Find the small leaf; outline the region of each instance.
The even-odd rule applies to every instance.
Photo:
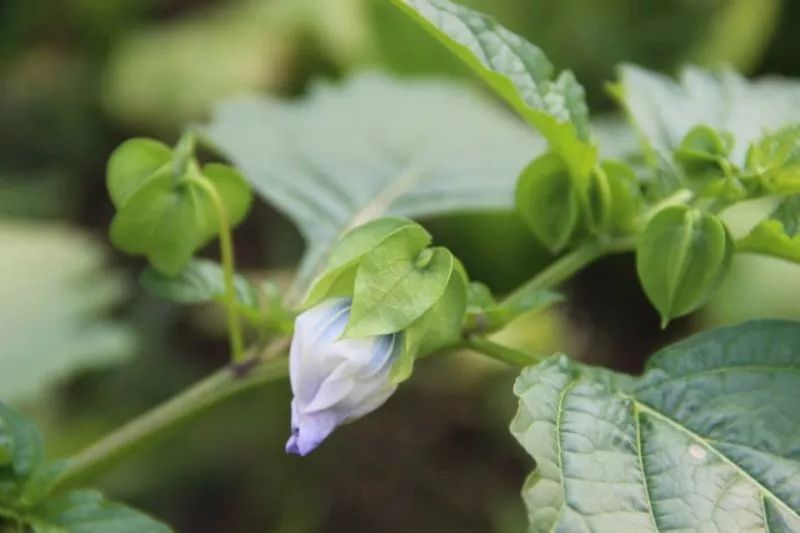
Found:
[[[167,276],[152,268],[145,269],[140,278],[141,285],[154,295],[169,300],[182,303],[191,304],[223,300],[225,293],[224,271],[221,266],[213,261],[202,259],[194,259],[176,276]],[[259,310],[259,301],[255,290],[247,279],[240,275],[235,275],[234,283],[239,304],[256,312]]]
[[[524,169],[518,181],[516,195],[516,208],[517,212],[533,233],[551,252],[559,252],[565,248],[578,229],[580,220],[580,200],[572,180],[564,163],[560,156],[552,151],[537,158]]]
[[[761,222],[755,226],[748,235],[736,242],[737,251],[752,252],[776,257],[800,263],[800,236],[798,232],[800,228],[800,195],[794,195],[782,201],[768,219]]]
[[[598,155],[596,149],[589,141],[588,109],[585,102],[584,91],[570,71],[564,71],[555,80],[553,66],[541,50],[521,37],[509,31],[487,16],[446,0],[393,0],[395,4],[408,13],[479,75],[529,122],[537,128],[550,143],[552,148],[566,161],[572,176],[587,179]]]
[[[519,410],[511,425],[511,432],[537,463],[522,489],[532,533],[584,531],[610,532],[727,531],[791,532],[800,530],[800,411],[797,406],[800,383],[800,326],[797,322],[761,321],[708,331],[660,351],[651,358],[641,379],[581,365],[560,355],[523,371],[513,388],[519,399]]]
[[[393,235],[363,257],[356,274],[351,312],[345,333],[346,337],[360,337],[393,333],[404,329],[430,309],[443,295],[454,267],[454,258],[448,250],[440,247],[420,249],[418,241],[404,232]]]
[[[687,314],[701,306],[719,285],[729,270],[733,248],[730,236],[722,222],[715,216],[681,205],[664,208],[649,221],[640,238],[637,248],[637,271],[645,292],[661,315],[663,328],[673,318]]]
[[[72,491],[37,508],[31,522],[35,532],[48,533],[58,531],[66,531],[70,533],[169,533],[172,529],[141,512],[121,504],[105,500],[99,492],[92,490],[77,490]]]
[[[40,467],[43,459],[43,446],[41,436],[36,427],[15,410],[0,401],[0,434],[8,445],[6,449],[11,452],[11,463],[15,477],[24,482],[34,471]]]
[[[408,240],[410,247],[421,250],[431,242],[431,235],[418,224],[405,218],[384,217],[359,226],[343,235],[332,248],[326,270],[314,280],[301,307],[306,309],[328,298],[338,296],[352,296],[357,266],[363,256],[389,238],[402,232]]]
[[[119,208],[161,168],[170,163],[172,156],[172,150],[164,144],[154,140],[142,138],[135,138],[124,142],[112,153],[109,159],[107,169],[107,185],[110,197],[115,207]]]

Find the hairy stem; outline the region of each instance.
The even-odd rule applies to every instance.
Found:
[[[264,351],[263,356],[250,358],[246,363],[228,365],[192,386],[183,392],[103,437],[67,460],[66,466],[55,485],[58,490],[78,484],[166,434],[175,427],[212,406],[240,392],[286,377],[288,373],[288,359],[281,356],[288,346],[288,339],[283,338],[276,341]]]
[[[501,303],[506,306],[513,307],[515,303],[528,297],[531,293],[555,288],[592,262],[605,255],[629,251],[635,248],[635,239],[631,237],[620,238],[598,241],[590,241],[561,257],[528,281],[509,294]]]
[[[235,274],[235,263],[229,218],[223,202],[215,186],[204,177],[198,173],[191,180],[203,189],[213,203],[217,215],[220,228],[219,232],[220,250],[223,270],[225,291],[224,296],[231,354],[234,363],[240,363],[244,361],[245,355],[242,327],[239,318],[237,308],[237,298],[234,278]]]
[[[542,361],[543,357],[527,353],[492,341],[485,338],[477,337],[469,337],[463,341],[463,346],[469,349],[510,365],[518,367],[524,367],[536,364]]]

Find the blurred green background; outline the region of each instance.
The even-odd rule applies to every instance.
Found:
[[[315,77],[339,78],[360,69],[379,68],[404,76],[445,75],[479,85],[448,53],[383,0],[5,0],[0,3],[0,353],[0,398],[20,407],[44,428],[51,456],[67,455],[226,362],[220,314],[205,307],[182,309],[147,297],[135,282],[142,263],[113,253],[104,236],[113,212],[104,192],[104,165],[109,152],[124,139],[141,134],[173,142],[185,125],[203,120],[216,100],[244,92],[267,92],[296,98]],[[277,384],[228,402],[97,480],[108,493],[159,516],[183,532],[406,532],[518,532],[525,522],[518,491],[532,464],[506,431],[514,409],[511,371],[463,353],[425,361],[413,377],[381,411],[341,430],[309,458],[288,457],[282,452],[288,429],[288,384]],[[625,60],[670,73],[684,63],[732,64],[747,74],[800,75],[800,2],[786,0],[472,0],[465,3],[488,12],[541,46],[559,67],[571,67],[586,87],[593,110],[610,110],[603,83],[614,78],[614,65]],[[544,314],[526,317],[504,334],[505,341],[537,352],[564,350],[576,357],[635,373],[652,350],[693,330],[756,316],[800,316],[787,284],[800,288],[800,269],[770,259],[740,258],[724,289],[706,309],[660,332],[657,317],[639,290],[631,256],[602,261],[569,284],[570,302]],[[426,221],[438,241],[453,248],[475,277],[504,292],[550,260],[510,214],[497,213]],[[258,275],[285,278],[303,248],[292,225],[262,202],[236,236],[240,265]]]

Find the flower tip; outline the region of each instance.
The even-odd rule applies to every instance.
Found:
[[[319,443],[313,443],[301,438],[300,433],[298,429],[293,429],[290,437],[286,444],[285,448],[286,454],[297,455],[303,457],[307,455],[317,447]]]

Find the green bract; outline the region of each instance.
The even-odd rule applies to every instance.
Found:
[[[111,240],[115,246],[130,254],[147,256],[154,268],[166,275],[177,275],[188,263],[195,251],[210,241],[222,228],[238,224],[246,215],[251,203],[251,193],[244,179],[232,168],[219,164],[210,164],[200,167],[190,154],[173,152],[163,144],[148,139],[133,139],[122,144],[112,155],[108,163],[107,184],[110,196],[118,211],[111,225]]]
[[[519,178],[516,191],[516,208],[517,212],[533,233],[552,253],[561,252],[569,243],[580,227],[581,213],[581,199],[562,158],[554,152],[549,152],[537,158],[525,168]]]
[[[344,335],[353,338],[404,332],[404,351],[393,369],[393,378],[399,382],[410,375],[415,355],[427,353],[456,340],[459,334],[466,310],[467,276],[457,259],[445,248],[428,246],[432,238],[421,226],[409,220],[400,218],[383,218],[362,225],[345,234],[332,249],[327,268],[314,280],[302,308],[307,308],[331,297],[352,297],[350,316]]]
[[[636,250],[637,271],[645,292],[662,317],[662,327],[673,318],[687,314],[702,305],[719,285],[729,270],[733,249],[732,241],[722,221],[716,216],[681,205],[661,209],[648,223],[640,237]]]

